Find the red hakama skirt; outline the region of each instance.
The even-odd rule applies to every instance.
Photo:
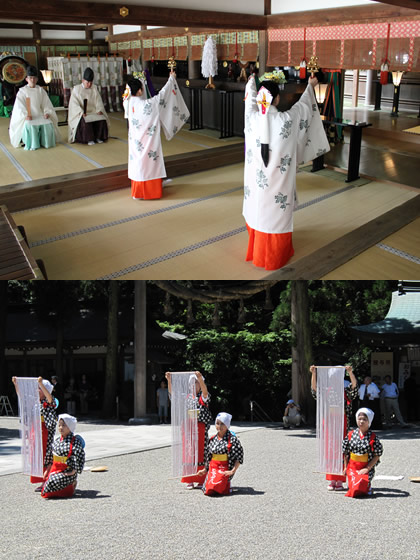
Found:
[[[247,250],[246,261],[252,261],[255,266],[264,268],[267,270],[275,270],[284,266],[294,254],[292,242],[292,232],[279,234],[270,234],[258,231],[251,228],[247,224],[247,228],[249,235],[248,248]]]
[[[147,200],[152,199],[158,199],[162,197],[162,178],[152,180],[144,181],[131,181],[132,191],[132,197],[138,199],[143,199]]]

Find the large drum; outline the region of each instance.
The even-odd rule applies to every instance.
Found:
[[[2,85],[2,92],[4,105],[13,105],[18,89],[25,84],[27,66],[29,65],[25,59],[17,55],[8,54],[6,55],[0,55],[0,81]]]

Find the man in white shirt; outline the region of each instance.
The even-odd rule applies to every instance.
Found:
[[[374,419],[372,423],[372,429],[382,429],[382,424],[380,406],[380,390],[376,384],[372,380],[371,376],[366,376],[364,379],[364,383],[360,386],[359,391],[359,398],[361,407],[365,407],[371,409],[374,413]]]
[[[391,377],[389,375],[385,377],[385,383],[383,384],[381,393],[384,398],[385,406],[385,416],[386,424],[389,425],[391,424],[391,418],[393,412],[398,421],[403,427],[408,426],[404,421],[400,411],[398,401],[399,391],[397,385],[391,381]]]

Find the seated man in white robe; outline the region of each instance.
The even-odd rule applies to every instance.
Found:
[[[82,83],[73,88],[70,98],[68,120],[69,124],[68,131],[68,139],[69,143],[76,142],[91,145],[98,143],[102,143],[108,139],[108,132],[110,124],[98,88],[93,84],[94,76],[94,71],[90,68],[86,68],[83,75]]]
[[[61,139],[58,128],[58,119],[52,104],[45,90],[37,85],[38,77],[38,70],[33,66],[28,66],[26,80],[28,85],[20,88],[16,97],[11,118],[9,132],[10,140],[13,147],[18,148],[23,142],[25,150],[35,150],[41,147],[50,148],[56,146],[56,141]]]

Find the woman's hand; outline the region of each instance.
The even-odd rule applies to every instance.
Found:
[[[206,474],[207,474],[207,470],[204,468],[199,471],[197,471],[196,475],[202,476]]]
[[[171,376],[171,373],[170,372],[166,372],[165,374],[165,378],[169,381]]]
[[[176,74],[174,70],[172,69],[170,72],[169,76],[172,77],[174,77],[176,80]]]
[[[40,385],[42,384],[43,378],[42,377],[38,377],[38,380],[37,380]]]
[[[369,471],[369,469],[368,468],[364,468],[359,470],[356,472],[360,475],[364,475],[368,473]]]
[[[313,77],[309,77],[308,82],[308,84],[312,85],[315,88],[318,84],[319,83],[317,78],[315,76]]]
[[[309,369],[310,373],[312,374],[316,373],[316,367],[315,365],[311,365]]]
[[[353,370],[351,365],[346,365],[345,368],[347,373],[350,375],[353,373]]]
[[[224,471],[223,474],[224,476],[229,477],[234,475],[235,474],[235,470],[233,468],[232,470]]]

